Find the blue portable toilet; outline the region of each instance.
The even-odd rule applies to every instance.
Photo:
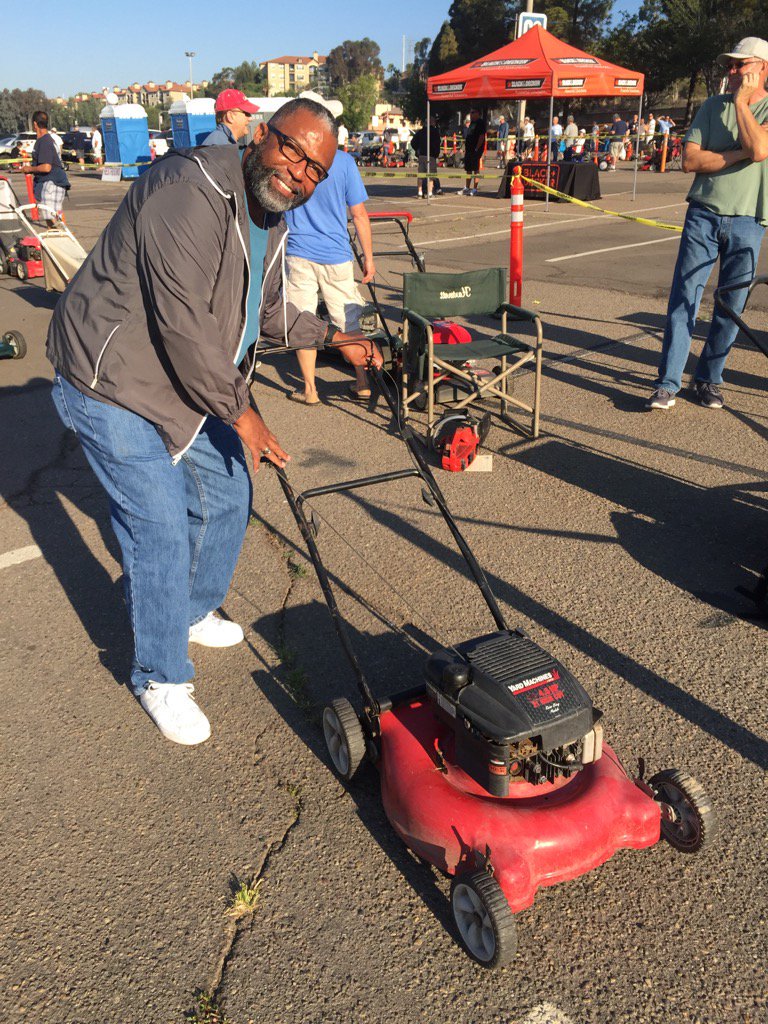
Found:
[[[201,145],[205,139],[216,127],[215,112],[215,99],[207,98],[183,99],[175,101],[170,108],[170,115],[173,138],[174,148],[189,148]]]
[[[121,167],[121,178],[135,178],[149,166],[151,161],[147,117],[144,108],[138,104],[108,104],[101,110],[100,117],[106,165],[112,164],[133,165]],[[146,163],[146,167],[134,166]]]

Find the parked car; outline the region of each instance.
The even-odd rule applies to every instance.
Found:
[[[31,155],[33,149],[37,138],[35,131],[23,131],[16,134],[13,138],[13,142],[11,146],[11,150],[18,147],[19,151],[27,155]]]

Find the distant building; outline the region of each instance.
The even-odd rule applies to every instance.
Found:
[[[75,102],[83,102],[90,99],[103,100],[107,93],[113,92],[117,95],[119,103],[136,103],[146,107],[159,106],[166,107],[177,100],[190,96],[193,87],[195,96],[203,96],[209,80],[204,80],[193,85],[188,81],[184,83],[178,83],[167,79],[163,84],[150,81],[143,84],[135,82],[126,87],[115,85],[98,92],[81,92],[72,97]]]
[[[266,85],[265,92],[268,97],[286,93],[298,94],[302,91],[310,89],[323,95],[327,94],[326,84],[325,65],[328,57],[319,55],[316,50],[311,56],[287,55],[261,62],[260,67],[266,74]]]
[[[389,128],[399,129],[403,126],[413,129],[414,127],[407,119],[400,108],[391,104],[385,103],[376,103],[374,109],[369,128],[376,130],[383,130]]]

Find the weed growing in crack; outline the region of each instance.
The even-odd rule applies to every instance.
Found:
[[[187,1024],[232,1024],[231,1020],[225,1016],[223,1010],[219,1007],[215,997],[205,992],[199,992],[197,1007],[185,1016]]]
[[[289,573],[293,579],[298,579],[306,577],[308,572],[307,567],[302,564],[293,562],[292,560],[289,560],[288,565],[288,569]]]
[[[263,879],[252,880],[251,882],[240,880],[233,876],[230,885],[232,892],[232,901],[226,911],[226,915],[234,920],[238,920],[254,912],[259,900],[259,892]]]
[[[305,715],[311,716],[315,709],[314,703],[311,697],[309,687],[310,683],[309,678],[304,670],[296,664],[296,654],[282,638],[272,647],[283,668],[282,679],[289,696]]]
[[[314,705],[309,693],[309,680],[303,669],[296,667],[288,671],[286,675],[286,687],[291,697],[296,705],[306,712],[312,711]]]

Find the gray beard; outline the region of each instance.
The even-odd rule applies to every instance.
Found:
[[[247,190],[250,194],[263,209],[275,213],[282,213],[304,204],[308,198],[302,192],[294,193],[294,197],[282,196],[269,184],[274,174],[274,169],[266,167],[263,163],[261,152],[263,144],[255,147],[246,158],[243,169],[244,179]]]

